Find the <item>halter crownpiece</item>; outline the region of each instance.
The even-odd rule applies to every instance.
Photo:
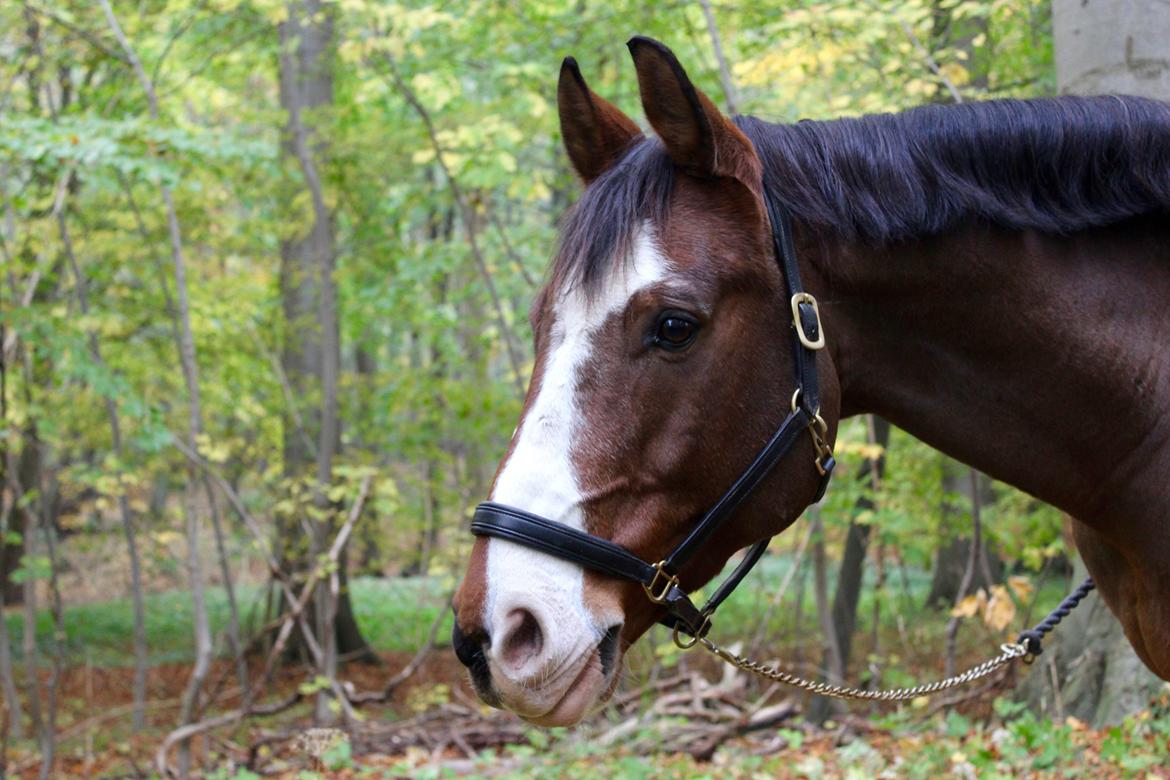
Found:
[[[710,628],[713,613],[762,557],[770,538],[752,545],[734,570],[700,610],[680,586],[679,570],[762,482],[806,431],[811,435],[816,453],[814,462],[821,480],[814,502],[823,496],[836,463],[827,438],[827,426],[820,414],[820,393],[815,354],[826,345],[817,300],[802,288],[788,214],[764,186],[765,197],[777,260],[781,269],[792,312],[793,350],[797,383],[789,413],[753,461],[717,502],[702,516],[684,540],[664,558],[653,565],[614,542],[528,512],[491,501],[478,505],[469,528],[473,534],[498,538],[519,544],[608,575],[641,583],[649,600],[666,608],[667,614],[659,622],[673,629],[675,642],[683,647],[693,646]]]

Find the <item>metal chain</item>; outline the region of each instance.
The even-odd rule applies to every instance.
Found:
[[[958,675],[915,687],[883,690],[870,690],[834,685],[825,682],[808,680],[786,671],[744,658],[703,637],[699,642],[704,648],[726,662],[742,670],[750,672],[776,682],[833,698],[886,701],[906,701],[933,694],[983,678],[1016,659],[1028,656],[1028,650],[1020,643],[1008,643],[1001,645],[1001,655],[973,667]]]

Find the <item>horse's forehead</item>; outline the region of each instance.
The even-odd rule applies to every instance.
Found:
[[[555,338],[550,346],[554,349],[561,345],[565,336],[593,336],[611,315],[623,310],[631,298],[639,292],[663,280],[670,274],[672,267],[653,227],[648,222],[636,229],[628,257],[616,258],[598,283],[591,288],[569,281],[548,297],[554,316],[553,330]]]

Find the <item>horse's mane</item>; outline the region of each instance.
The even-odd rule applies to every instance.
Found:
[[[736,117],[735,122],[752,141],[763,159],[768,188],[799,223],[877,246],[936,235],[967,221],[980,220],[1012,229],[1068,233],[1152,214],[1170,214],[1170,104],[1133,97],[1066,97],[924,106],[899,113],[781,125],[750,117]],[[620,162],[595,181],[565,218],[553,279],[593,284],[615,259],[626,256],[636,227],[644,221],[659,222],[665,217],[674,178],[673,167],[658,139],[644,139],[631,147]]]

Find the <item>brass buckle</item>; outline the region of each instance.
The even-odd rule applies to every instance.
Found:
[[[817,301],[812,295],[806,292],[800,292],[793,295],[790,302],[797,334],[800,341],[806,348],[816,351],[822,349],[825,345],[825,338]],[[800,314],[799,306],[803,303],[811,304],[816,318],[817,338],[813,339],[805,332]]]
[[[711,614],[705,612],[703,622],[695,633],[689,637],[689,641],[680,638],[680,627],[677,623],[673,630],[672,638],[674,643],[679,649],[686,650],[690,649],[696,645],[709,629],[711,625]]]
[[[832,449],[825,440],[828,432],[827,424],[817,409],[807,427],[811,436],[816,454],[814,462],[820,475],[824,477],[827,473],[824,463],[832,456]],[[791,399],[791,407],[793,412],[797,411],[802,389],[798,386]]]
[[[657,604],[664,604],[671,587],[676,586],[679,580],[677,575],[670,575],[665,572],[664,567],[667,561],[663,560],[653,565],[655,572],[654,576],[649,584],[643,584],[642,587],[651,601]]]

